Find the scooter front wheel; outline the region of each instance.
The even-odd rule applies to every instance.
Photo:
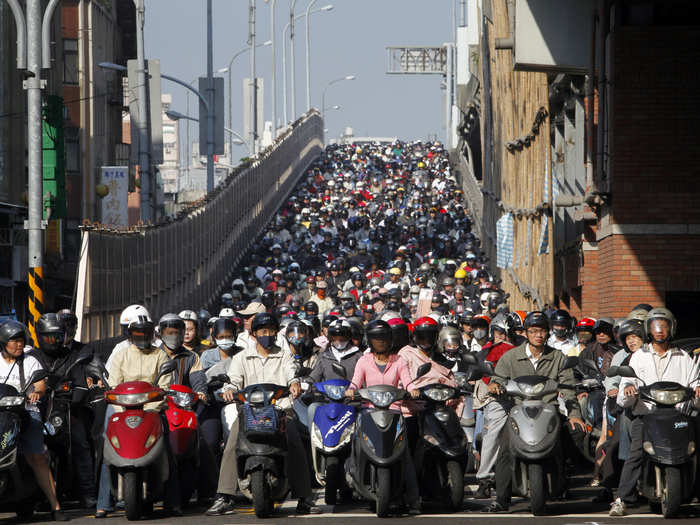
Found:
[[[132,470],[123,473],[123,492],[126,516],[129,521],[140,520],[142,513],[142,493],[139,472]]]
[[[448,488],[447,495],[449,499],[448,503],[451,510],[456,511],[460,510],[462,506],[464,497],[464,474],[461,464],[455,461],[448,461],[446,465]]]
[[[339,461],[337,457],[333,456],[326,457],[325,484],[325,501],[327,505],[335,505],[337,500],[337,492],[340,487],[341,477]]]
[[[677,467],[668,465],[665,469],[664,484],[661,502],[661,507],[662,513],[665,518],[671,518],[676,516],[679,512],[682,501],[683,491],[681,475],[681,470]]]
[[[377,517],[383,518],[388,516],[391,499],[391,470],[388,468],[378,467],[376,472],[377,474],[376,497],[376,511]]]
[[[528,465],[528,480],[530,491],[531,508],[533,515],[543,515],[545,512],[546,496],[547,492],[544,471],[541,464],[537,463],[532,463]]]
[[[266,518],[270,516],[272,512],[273,505],[271,500],[269,487],[265,481],[265,472],[261,469],[257,469],[251,473],[251,477],[250,490],[253,496],[253,502],[255,514],[257,518]]]

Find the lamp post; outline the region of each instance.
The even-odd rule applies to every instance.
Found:
[[[313,6],[317,0],[310,0],[306,12],[306,82],[306,102],[307,112],[311,109],[310,95],[310,15],[310,11]]]
[[[228,113],[229,127],[233,127],[232,118],[232,66],[237,57],[246,52],[250,51],[250,46],[246,46],[235,53],[229,62],[227,67],[219,69],[217,73],[228,73]],[[272,45],[272,39],[256,45],[255,48]],[[230,142],[230,151],[232,148]]]
[[[295,85],[295,61],[294,38],[294,24],[295,18],[294,11],[297,0],[291,0],[290,9],[290,52],[291,70],[290,77],[292,97],[291,105],[292,109],[292,120],[296,120],[296,108]]]
[[[288,22],[283,29],[283,55],[282,59],[283,65],[283,111],[285,124],[289,122],[287,106],[287,68],[286,64],[287,46],[287,41],[286,34],[290,27],[290,22]],[[308,14],[312,14],[324,11],[330,11],[335,7],[331,4],[313,10]],[[306,16],[305,12],[304,14],[297,15],[293,18],[297,20]],[[294,119],[296,115],[292,117]]]
[[[167,117],[171,120],[175,121],[180,120],[187,120],[197,122],[199,122],[199,119],[188,115],[183,114],[174,110],[169,110],[165,112]],[[233,137],[237,137],[238,140],[233,140],[232,143],[236,145],[248,144],[241,134],[228,127],[224,127],[224,131],[228,132]]]
[[[330,81],[326,86],[323,91],[322,96],[322,101],[321,108],[325,108],[325,98],[328,88],[334,84],[345,81],[355,80],[356,76],[354,75],[348,75],[348,76],[337,78]],[[325,130],[324,132],[324,144],[325,142]],[[325,113],[324,116],[325,119]]]
[[[270,32],[272,49],[271,60],[272,64],[271,75],[271,109],[272,131],[272,140],[275,141],[277,132],[276,111],[276,65],[275,60],[276,56],[275,39],[275,8],[276,0],[265,0],[266,2],[270,1]]]

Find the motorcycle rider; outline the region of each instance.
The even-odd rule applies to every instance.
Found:
[[[80,491],[81,507],[86,508],[91,508],[95,506],[95,486],[93,472],[92,452],[89,440],[92,421],[92,412],[80,404],[85,395],[79,397],[79,392],[85,392],[92,383],[87,377],[84,365],[76,365],[71,371],[70,379],[75,387],[86,389],[76,391],[73,395],[70,426],[70,435],[72,451],[72,461],[75,470]],[[56,313],[46,313],[41,316],[36,325],[38,348],[33,349],[30,354],[40,362],[41,366],[51,374],[61,378],[78,357],[80,353],[67,348],[65,344],[67,337],[66,323]],[[91,347],[87,347],[82,351],[92,353]]]
[[[575,348],[571,349],[568,355],[573,356],[579,356],[583,350],[587,347],[593,338],[594,331],[596,324],[596,320],[592,318],[583,318],[576,324],[575,331],[577,342]]]
[[[472,338],[470,344],[469,351],[474,352],[479,352],[488,341],[490,320],[488,316],[484,315],[474,315],[471,321],[472,330],[471,334]]]
[[[235,345],[237,333],[237,325],[231,318],[219,318],[214,323],[211,332],[215,343],[214,347],[204,351],[201,355],[200,360],[202,369],[206,371],[217,363],[230,357],[241,349]]]
[[[108,361],[107,366],[108,377],[111,385],[115,386],[128,381],[145,381],[152,384],[158,375],[161,366],[169,360],[168,355],[153,343],[155,327],[149,315],[139,315],[131,320],[128,326],[129,346]],[[113,511],[111,500],[111,478],[107,464],[103,463],[100,473],[98,499],[95,518],[105,518],[108,513]],[[171,377],[166,374],[159,379],[158,386],[166,391],[170,383]],[[153,402],[145,405],[144,409],[159,410],[163,402]],[[120,411],[120,406],[114,409]]]
[[[571,336],[572,325],[574,321],[569,312],[559,309],[554,312],[550,319],[552,327],[552,334],[546,344],[561,351],[568,356],[570,352],[575,347],[577,342],[575,338]]]
[[[636,374],[636,378],[621,377],[617,399],[618,404],[623,407],[633,407],[629,433],[631,438],[629,453],[623,467],[616,498],[611,507],[610,516],[625,516],[627,503],[634,502],[637,482],[641,474],[643,455],[642,445],[643,437],[643,415],[649,412],[652,406],[638,397],[638,388],[644,384],[648,385],[660,381],[676,382],[684,386],[691,386],[696,378],[690,376],[693,365],[693,361],[689,354],[679,348],[671,346],[671,341],[675,335],[677,323],[674,315],[665,306],[650,310],[645,321],[646,344],[640,349],[632,354],[628,364]],[[695,383],[695,398],[700,397],[700,387]]]
[[[29,388],[25,405],[28,417],[21,429],[19,450],[26,460],[33,472],[37,483],[49,502],[52,517],[54,521],[68,521],[68,517],[62,512],[60,504],[57,498],[55,483],[50,469],[43,438],[42,431],[43,426],[38,403],[46,393],[46,380],[40,380]],[[26,382],[35,371],[42,370],[41,364],[35,357],[24,353],[24,348],[27,341],[27,328],[22,324],[13,320],[9,320],[0,325],[0,382],[13,387],[21,392],[26,387]]]
[[[537,375],[549,377],[561,385],[571,387],[560,390],[559,395],[564,398],[568,412],[568,424],[564,425],[569,432],[575,444],[580,445],[585,431],[585,424],[581,418],[579,406],[573,393],[574,377],[571,369],[563,369],[566,357],[560,351],[546,345],[550,327],[549,320],[544,312],[536,311],[528,314],[523,324],[526,331],[527,342],[505,353],[498,362],[495,369],[496,374],[489,383],[489,392],[494,395],[503,394],[506,380],[528,375]],[[504,446],[500,450],[495,466],[495,474],[497,498],[489,508],[489,512],[505,512],[511,503],[513,459],[509,446]],[[547,402],[555,403],[557,399],[556,393],[545,398]],[[506,440],[501,429],[500,439]],[[504,405],[504,413],[511,407]]]
[[[232,402],[236,391],[249,385],[261,383],[272,383],[289,386],[292,399],[299,397],[301,389],[298,379],[294,377],[294,367],[292,355],[285,352],[275,343],[279,329],[279,323],[273,315],[266,313],[260,313],[255,315],[251,324],[251,336],[256,342],[255,348],[247,348],[237,354],[232,358],[228,373],[233,388],[225,391],[223,395],[225,401]],[[289,450],[287,464],[287,476],[293,492],[299,498],[296,510],[297,514],[319,513],[320,509],[314,505],[311,492],[309,468],[307,464],[307,458],[299,433],[299,422],[294,416],[291,400],[282,398],[277,404],[286,411],[287,419],[287,439]],[[235,422],[230,429],[220,468],[217,499],[207,511],[206,515],[221,515],[235,513],[233,499],[237,488],[238,478],[238,470],[236,454],[236,445],[238,437],[238,426]]]
[[[243,320],[243,330],[237,336],[235,346],[245,349],[256,348],[256,343],[251,334],[251,326],[255,315],[266,312],[266,308],[261,302],[253,301],[247,305],[244,309],[236,312]]]
[[[185,322],[185,330],[183,346],[188,350],[192,351],[199,355],[208,348],[208,345],[204,345],[198,327],[198,316],[193,310],[183,310],[177,315]]]

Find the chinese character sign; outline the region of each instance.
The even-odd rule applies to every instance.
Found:
[[[128,227],[128,166],[120,167],[101,167],[101,184],[105,185],[109,190],[106,196],[102,199],[101,206],[101,222],[106,225],[121,227]]]

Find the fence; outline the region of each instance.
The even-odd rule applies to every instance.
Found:
[[[120,335],[119,316],[125,306],[136,303],[145,305],[153,315],[218,304],[218,298],[225,286],[229,284],[236,266],[242,256],[286,198],[308,166],[322,151],[323,122],[319,112],[312,110],[298,121],[252,164],[237,171],[208,196],[207,201],[164,223],[120,231],[92,226],[83,227],[76,302],[76,311],[79,318],[78,333],[84,343]]]

